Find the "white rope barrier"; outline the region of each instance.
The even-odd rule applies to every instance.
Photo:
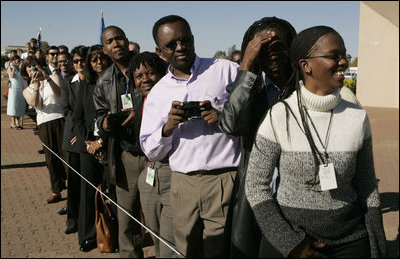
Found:
[[[43,143],[41,144],[48,149],[51,152],[65,164],[70,168],[83,179],[94,188],[97,190],[111,202],[135,221],[141,226],[158,239],[173,251],[180,256],[184,258],[185,258],[185,256],[170,245],[169,242],[156,234],[149,228],[141,223],[141,222],[131,215],[122,207],[117,203],[115,202],[100,190],[78,172],[66,162],[52,150]]]

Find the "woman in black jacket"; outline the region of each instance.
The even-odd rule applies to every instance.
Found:
[[[80,140],[80,161],[81,172],[84,177],[94,185],[98,186],[101,182],[103,178],[103,166],[92,154],[97,154],[103,144],[103,140],[95,136],[95,119],[96,111],[94,107],[93,96],[93,92],[96,85],[96,81],[98,77],[111,63],[110,59],[103,53],[101,45],[93,45],[89,50],[86,59],[85,76],[85,80],[81,81],[81,85],[75,105],[73,115],[73,119],[74,131]],[[95,193],[95,189],[82,179],[81,182],[80,208],[78,234],[80,250],[86,252],[92,250],[97,246],[95,224],[95,210],[94,205]]]
[[[237,77],[233,83],[227,86],[229,97],[220,115],[219,125],[222,130],[228,134],[242,137],[242,153],[231,201],[225,231],[230,239],[225,241],[223,252],[231,257],[281,257],[274,249],[268,245],[264,238],[261,242],[262,235],[245,195],[244,190],[244,181],[246,174],[250,152],[253,145],[255,133],[268,108],[274,104],[277,94],[289,80],[292,73],[289,56],[289,51],[291,43],[296,34],[295,30],[289,22],[275,17],[264,17],[251,25],[245,33],[241,47],[242,59]]]
[[[73,110],[78,93],[82,80],[84,80],[84,72],[85,64],[84,57],[86,57],[88,47],[80,45],[72,49],[71,55],[74,61],[73,63],[74,69],[77,73],[76,75],[69,79],[62,79],[61,88],[61,103],[65,121],[63,140],[63,149],[67,155],[67,161],[70,166],[77,171],[80,172],[80,160],[79,149],[80,151],[79,140],[77,143],[77,135],[72,131],[73,125],[72,118]],[[80,177],[72,169],[68,167],[67,176],[68,183],[67,188],[67,219],[66,223],[67,227],[64,233],[69,234],[77,232],[78,228],[79,203],[80,191]]]

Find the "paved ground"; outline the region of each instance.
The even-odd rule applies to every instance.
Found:
[[[2,100],[1,121],[1,257],[21,258],[26,257],[57,258],[67,257],[71,258],[90,257],[105,258],[109,257],[115,258],[120,256],[116,254],[100,254],[96,249],[86,253],[80,252],[78,248],[77,233],[69,235],[64,234],[66,216],[61,216],[56,213],[66,204],[65,200],[55,204],[46,204],[45,200],[50,193],[48,172],[44,164],[44,156],[37,153],[41,146],[39,138],[32,133],[33,124],[30,119],[25,119],[25,129],[20,131],[9,129],[9,119],[5,112],[4,100]],[[399,109],[369,108],[367,107],[373,133],[374,158],[377,176],[380,180],[379,187],[383,203],[383,217],[390,257],[395,258],[399,256],[398,248],[399,242],[399,142]],[[154,257],[154,246],[148,246],[144,248],[146,257]],[[65,191],[62,195],[66,197]]]

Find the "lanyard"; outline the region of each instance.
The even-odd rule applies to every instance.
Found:
[[[329,139],[330,132],[331,128],[331,124],[333,116],[333,110],[332,108],[331,113],[327,131],[325,141],[325,143],[322,143],[322,141],[314,124],[305,106],[303,106],[307,116],[311,122],[311,126],[312,125],[320,143],[324,150],[324,152],[325,162],[322,158],[322,156],[320,152],[316,149],[318,153],[320,158],[325,164],[326,165],[328,164],[329,156],[327,152],[327,150]]]
[[[129,81],[129,79],[128,77],[126,87],[125,96],[128,97]]]

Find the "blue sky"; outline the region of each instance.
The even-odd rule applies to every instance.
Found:
[[[129,40],[139,42],[142,51],[154,51],[155,47],[151,32],[153,25],[159,18],[171,14],[179,15],[187,19],[191,26],[195,39],[196,53],[202,57],[212,57],[217,50],[227,51],[232,45],[236,45],[236,49],[240,49],[244,33],[253,22],[267,16],[275,16],[289,21],[298,32],[309,27],[317,25],[325,25],[330,26],[337,30],[343,37],[347,48],[347,52],[354,57],[358,56],[359,12],[360,1],[126,1],[1,1],[1,48],[8,45],[24,45],[31,38],[36,36],[40,27],[42,27],[42,40],[46,41],[51,45],[67,45],[70,49],[81,44],[90,46],[98,43],[98,39],[101,9],[104,13],[105,26],[114,25],[121,27],[125,32]]]

